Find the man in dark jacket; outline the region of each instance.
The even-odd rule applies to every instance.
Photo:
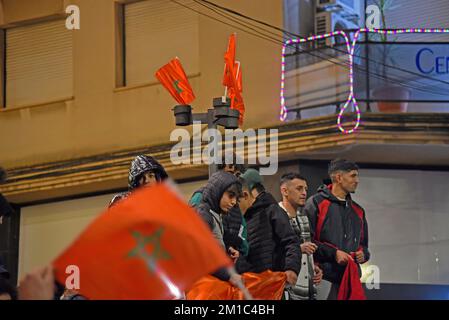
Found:
[[[236,205],[241,192],[241,186],[237,178],[233,174],[222,171],[218,171],[212,175],[204,189],[202,195],[202,202],[196,208],[203,220],[207,223],[218,242],[223,248],[223,250],[227,251],[234,260],[238,257],[238,251],[231,247],[227,248],[224,243],[223,239],[224,235],[223,216],[229,213]],[[222,269],[212,274],[221,280],[236,283],[237,279],[231,278],[226,270]]]
[[[318,193],[307,200],[304,211],[307,215],[311,224],[312,237],[317,247],[314,255],[323,270],[323,278],[332,284],[327,299],[336,299],[338,291],[348,260],[352,259],[359,264],[365,263],[371,257],[368,248],[368,226],[363,208],[352,200],[350,193],[354,193],[359,183],[358,166],[353,162],[342,159],[336,159],[330,162],[328,173],[332,181],[331,185],[323,185],[318,189]],[[359,274],[362,271],[359,265]],[[350,255],[354,254],[354,260]]]
[[[249,247],[248,248],[246,223],[238,206],[234,206],[227,215],[223,216],[223,221],[224,235],[223,239],[226,247],[229,248],[231,247],[237,249],[241,255],[247,255]],[[217,166],[219,171],[231,173],[237,177],[238,177],[245,172],[245,167],[240,162],[236,154],[233,154],[233,163],[226,163],[225,154],[223,154],[222,163]],[[204,186],[193,193],[189,203],[192,207],[196,207],[201,203],[203,194]]]
[[[132,162],[129,170],[128,181],[128,191],[115,195],[109,204],[109,208],[110,207],[119,201],[129,196],[129,194],[137,188],[144,185],[149,186],[153,184],[161,182],[168,178],[168,176],[165,170],[161,164],[157,160],[150,156],[142,155],[138,155]]]
[[[239,273],[248,272],[254,272],[259,273],[267,270],[278,271],[284,271],[287,276],[287,282],[291,285],[295,285],[301,264],[300,243],[298,238],[291,227],[288,218],[271,194],[266,192],[262,183],[262,179],[257,170],[249,169],[241,176],[242,190],[242,196],[239,201],[240,208],[247,222],[249,249],[248,257],[240,257],[237,263],[237,270]]]

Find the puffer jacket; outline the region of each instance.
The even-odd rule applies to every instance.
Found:
[[[256,199],[255,203],[251,206],[245,214],[247,224],[249,248],[249,252],[247,257],[239,257],[236,268],[239,273],[248,272],[254,272],[259,273],[269,269],[273,271],[282,271],[291,270],[299,274],[301,262],[300,242],[290,224],[287,216],[284,212],[278,205],[272,195],[266,192],[262,192]]]
[[[223,238],[226,248],[232,247],[238,250],[241,254],[246,256],[248,253],[249,247],[247,239],[247,233],[246,222],[238,206],[235,206],[230,212],[222,217],[224,233]],[[204,186],[193,193],[192,197],[189,201],[189,205],[195,208],[199,206],[202,201]]]
[[[224,234],[222,215],[220,207],[220,201],[225,191],[232,185],[238,182],[238,180],[233,174],[222,171],[220,171],[213,174],[204,188],[203,191],[202,201],[197,208],[198,213],[207,224],[217,240],[226,252],[226,247],[223,240]],[[212,274],[218,278],[225,281],[229,280],[229,274],[223,269],[221,269]]]

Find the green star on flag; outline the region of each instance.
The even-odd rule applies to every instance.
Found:
[[[152,234],[147,236],[145,236],[141,233],[137,231],[132,231],[132,236],[136,239],[137,243],[135,248],[128,253],[127,257],[130,258],[136,257],[140,258],[144,260],[149,270],[154,273],[157,271],[157,262],[162,259],[167,260],[171,258],[168,252],[164,250],[161,244],[161,238],[164,231],[164,227],[161,227]],[[145,249],[148,244],[152,244],[154,248],[151,254]]]
[[[183,92],[182,88],[179,87],[178,84],[180,82],[179,80],[175,80],[174,82],[174,86],[176,90],[178,93],[182,93]]]

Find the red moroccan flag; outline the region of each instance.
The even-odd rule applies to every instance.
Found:
[[[366,300],[365,292],[361,283],[359,276],[357,264],[355,263],[353,259],[349,259],[343,275],[338,293],[337,300]]]
[[[231,99],[231,109],[235,109],[239,111],[240,113],[240,117],[239,121],[241,126],[243,123],[245,108],[243,100],[242,91],[243,90],[242,85],[242,70],[238,63],[235,64],[235,69],[234,69],[237,74],[235,78],[235,81],[233,81],[233,86],[228,89],[228,94]]]
[[[240,113],[240,117],[239,122],[243,125],[243,121],[245,109],[242,94],[242,76],[241,65],[235,61],[235,57],[236,43],[235,34],[232,34],[229,39],[228,46],[227,50],[224,56],[225,64],[223,79],[222,84],[228,88],[228,95],[231,100],[231,109],[237,109]]]
[[[146,187],[136,191],[130,196],[100,215],[79,237],[72,245],[53,262],[57,280],[64,285],[67,275],[65,271],[68,265],[77,265],[80,272],[80,293],[90,299],[170,299],[178,297],[197,280],[223,266],[228,266],[232,264],[206,225],[196,213],[164,184],[156,186]]]
[[[230,38],[229,39],[227,51],[225,53],[224,57],[225,63],[225,67],[224,71],[223,80],[222,82],[224,86],[229,87],[228,88],[233,86],[233,79],[235,79],[234,67],[235,65],[235,57],[236,43],[235,34],[231,34]]]
[[[180,104],[187,105],[191,103],[195,98],[195,96],[179,59],[175,58],[165,65],[158,70],[155,75],[161,83],[170,93],[175,100]]]
[[[254,299],[267,300],[280,300],[283,294],[286,281],[286,276],[284,272],[275,272],[268,270],[261,273],[246,273],[242,274],[242,280]],[[208,275],[197,281],[188,291],[186,296],[188,300],[244,300],[243,292],[228,282],[222,281],[212,276]]]

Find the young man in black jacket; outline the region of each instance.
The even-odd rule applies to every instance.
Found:
[[[247,255],[249,247],[246,237],[247,232],[246,229],[246,223],[238,206],[233,207],[229,213],[223,216],[223,225],[224,231],[223,240],[225,245],[228,249],[232,247],[238,250],[240,255]],[[246,169],[236,154],[233,154],[233,161],[230,163],[226,163],[226,156],[223,152],[221,163],[217,165],[218,171],[228,172],[238,177],[245,172]],[[201,203],[205,186],[194,192],[188,204],[195,208]]]
[[[239,273],[248,272],[254,272],[259,273],[268,270],[285,272],[288,284],[295,285],[301,264],[300,243],[298,238],[291,227],[287,216],[279,206],[274,198],[270,193],[266,192],[262,183],[262,179],[257,171],[253,169],[249,169],[241,176],[242,190],[242,196],[239,200],[239,206],[247,222],[249,249],[248,257],[240,257],[236,264],[236,268]]]
[[[202,191],[202,198],[201,202],[196,208],[202,218],[207,224],[218,242],[234,261],[239,257],[239,253],[235,248],[226,246],[224,240],[225,231],[223,221],[224,216],[228,215],[235,206],[236,206],[241,193],[241,185],[237,178],[233,174],[222,171],[218,171],[211,176],[207,184]],[[242,279],[239,275],[230,275],[226,270],[222,268],[213,273],[212,275],[223,281],[229,281],[235,285]]]
[[[297,285],[290,293],[292,299],[298,299],[302,300],[309,299],[316,299],[316,286],[322,281],[322,271],[317,264],[313,260],[313,254],[318,247],[312,242],[310,230],[310,224],[308,218],[303,212],[304,207],[307,195],[308,188],[306,179],[298,173],[291,172],[282,175],[280,183],[280,189],[283,200],[278,204],[285,212],[289,219],[290,224],[301,242],[302,263]]]
[[[321,186],[316,194],[307,200],[304,211],[310,220],[313,241],[317,246],[314,256],[319,263],[323,271],[323,278],[331,283],[327,299],[336,299],[343,274],[348,260],[352,259],[359,264],[365,263],[371,257],[368,248],[368,227],[364,209],[352,200],[350,194],[355,192],[359,182],[358,167],[354,162],[342,159],[336,159],[330,162],[328,172],[333,184]],[[361,270],[359,265],[359,274]]]

